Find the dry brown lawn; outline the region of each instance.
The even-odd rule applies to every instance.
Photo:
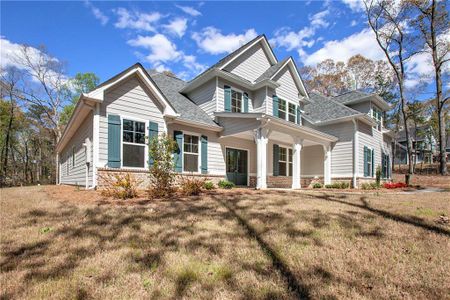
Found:
[[[195,197],[162,201],[140,199],[131,201],[105,200],[95,191],[80,191],[72,187],[39,187],[15,188],[1,190],[1,218],[0,299],[17,298],[58,299],[178,299],[182,298],[219,299],[272,299],[276,298],[367,299],[405,298],[410,299],[450,299],[450,226],[446,221],[450,213],[450,193],[427,193],[411,195],[386,193],[340,194],[328,191],[305,191],[301,192],[234,190]]]

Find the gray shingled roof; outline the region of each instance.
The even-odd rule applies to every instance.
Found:
[[[346,117],[357,115],[361,113],[342,104],[338,102],[333,99],[326,97],[316,93],[310,93],[310,103],[306,104],[304,109],[305,111],[305,118],[310,119],[313,123],[320,122],[324,122]]]
[[[270,79],[280,68],[289,58],[290,57],[288,57],[283,60],[274,65],[273,65],[267,69],[264,73],[255,80],[255,82],[259,82],[266,79]]]
[[[188,98],[179,92],[182,89],[188,84],[180,79],[171,77],[166,75],[162,73],[150,73],[149,71],[150,76],[167,99],[174,108],[176,112],[180,114],[180,119],[183,119],[187,121],[191,121],[207,125],[216,127],[218,126],[211,118],[207,113],[194,103]]]
[[[350,103],[356,100],[370,96],[370,94],[364,92],[358,91],[354,90],[356,91],[350,91],[346,93],[333,97],[333,100],[337,101],[344,104]]]

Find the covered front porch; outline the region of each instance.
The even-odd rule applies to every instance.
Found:
[[[251,113],[246,114],[225,113],[218,115],[218,120],[226,129],[222,132],[220,140],[223,148],[228,180],[241,185],[255,186],[258,190],[273,187],[299,189],[308,185],[313,180],[327,184],[331,183],[331,152],[333,145],[337,138],[309,128],[263,114]]]

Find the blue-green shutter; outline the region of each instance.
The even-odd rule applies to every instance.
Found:
[[[246,114],[249,110],[249,102],[248,95],[249,94],[245,93],[243,95],[244,104],[244,108],[243,110]]]
[[[224,86],[224,110],[227,112],[231,112],[231,88],[228,86]]]
[[[386,178],[386,166],[385,155],[383,152],[381,158],[382,158],[381,163],[381,174],[382,178]]]
[[[273,146],[273,176],[278,176],[279,174],[279,145],[275,144]]]
[[[296,124],[300,125],[301,123],[301,114],[300,107],[298,106],[296,106]]]
[[[108,167],[113,168],[120,168],[121,166],[121,120],[119,115],[113,115],[109,114],[108,117]]]
[[[279,100],[277,96],[275,95],[273,95],[273,116],[278,117]]]
[[[390,178],[391,173],[390,166],[390,157],[391,156],[387,155],[386,156],[387,165],[386,178]]]
[[[207,174],[208,170],[208,158],[207,160],[208,154],[208,140],[207,136],[203,136],[202,134],[201,139],[201,173],[203,174]]]
[[[370,151],[371,155],[371,163],[372,161],[371,166],[372,171],[371,169],[372,172],[371,173],[372,178],[374,175],[374,168],[375,170],[374,163],[374,151],[373,149]]]
[[[368,161],[368,149],[365,145],[364,147],[364,176],[369,176]]]
[[[174,138],[177,144],[177,149],[175,150],[174,157],[174,167],[176,172],[182,172],[182,168],[183,150],[183,133],[180,131],[174,131]]]
[[[158,137],[158,124],[154,122],[150,121],[149,120],[148,136],[148,140],[149,146],[153,139],[154,139]],[[152,156],[151,156],[149,152],[149,166],[152,166],[154,161]]]

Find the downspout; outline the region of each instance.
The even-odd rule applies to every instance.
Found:
[[[92,164],[92,168],[93,176],[92,181],[92,187],[90,187],[96,189],[97,185],[97,175],[98,177],[97,169],[99,165],[99,138],[100,116],[100,103],[96,103],[94,110],[93,121],[93,143]]]
[[[60,167],[59,156],[59,152],[57,152],[56,155],[56,184],[59,185],[60,185],[61,181],[61,177],[60,179],[61,174]]]
[[[352,121],[354,125],[354,129],[353,146],[353,169],[352,184],[353,188],[357,188],[358,186],[357,182],[358,166],[359,166],[358,159],[359,148],[358,131],[358,124],[357,120],[353,117]]]

